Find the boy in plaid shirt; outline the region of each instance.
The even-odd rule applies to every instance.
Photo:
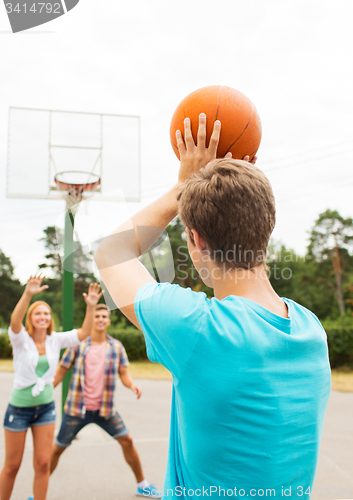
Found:
[[[80,430],[90,423],[96,423],[118,441],[122,448],[125,459],[130,466],[137,480],[137,495],[153,498],[160,498],[161,494],[154,486],[149,484],[144,477],[139,457],[131,436],[125,426],[121,417],[115,408],[113,399],[118,373],[123,384],[134,392],[139,400],[142,390],[134,384],[127,367],[129,364],[125,349],[121,343],[107,334],[107,329],[110,324],[110,312],[105,304],[97,304],[94,319],[94,328],[92,334],[78,346],[66,350],[58,366],[54,382],[54,387],[60,383],[70,368],[73,368],[69,391],[66,401],[60,430],[53,447],[51,461],[51,473],[55,470],[61,455],[70,444]]]

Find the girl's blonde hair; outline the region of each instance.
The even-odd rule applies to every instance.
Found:
[[[26,317],[25,325],[25,329],[32,338],[33,334],[33,327],[31,319],[31,316],[33,312],[38,306],[43,305],[44,305],[49,308],[51,316],[51,322],[48,328],[47,329],[47,335],[51,335],[51,334],[54,329],[54,322],[51,308],[46,302],[42,301],[37,301],[30,305],[28,309]]]

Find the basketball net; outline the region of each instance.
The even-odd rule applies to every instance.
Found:
[[[99,176],[90,172],[76,171],[69,171],[56,174],[55,178],[55,182],[59,190],[66,191],[66,209],[70,211],[74,215],[75,215],[82,200],[85,192],[89,192],[96,191],[101,182],[101,180]]]

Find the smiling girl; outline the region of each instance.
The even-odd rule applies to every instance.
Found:
[[[15,374],[14,383],[4,421],[5,435],[5,463],[0,475],[0,500],[8,500],[11,495],[17,473],[21,464],[27,431],[31,426],[33,438],[33,462],[35,471],[33,488],[34,500],[45,500],[49,481],[50,458],[55,426],[55,409],[53,383],[61,349],[76,346],[89,335],[92,328],[95,308],[102,294],[99,284],[89,285],[88,294],[83,294],[87,306],[85,319],[80,329],[66,332],[55,332],[51,309],[45,302],[39,301],[29,305],[33,296],[49,287],[41,284],[45,277],[40,275],[30,278],[23,293],[12,314],[9,331],[9,336],[13,349],[13,360]],[[27,310],[25,327],[23,321]]]

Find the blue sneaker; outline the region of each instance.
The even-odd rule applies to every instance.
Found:
[[[35,497],[31,496],[30,497],[29,496],[27,500],[34,500],[34,498]]]
[[[149,498],[158,499],[162,498],[163,494],[163,492],[157,489],[155,485],[151,484],[145,488],[141,488],[137,487],[136,495]]]

